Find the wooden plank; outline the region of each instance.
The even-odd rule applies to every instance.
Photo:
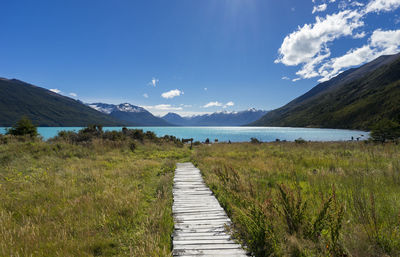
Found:
[[[241,257],[246,256],[246,252],[242,249],[241,245],[232,240],[230,235],[226,232],[226,226],[231,224],[231,221],[211,191],[204,182],[199,170],[190,163],[179,163],[175,172],[173,194],[174,198],[173,209],[173,215],[175,220],[173,238],[173,256],[222,256]]]
[[[199,256],[227,256],[244,257],[246,256],[246,252],[244,250],[238,249],[200,249],[174,249],[173,251],[173,255],[176,256],[186,256],[190,255]]]
[[[216,238],[206,239],[188,240],[179,240],[174,238],[174,245],[206,245],[219,244],[217,245],[224,244],[232,244],[237,245],[233,240]]]
[[[185,235],[179,236],[178,235],[173,237],[175,242],[180,241],[189,241],[194,240],[198,241],[205,240],[217,240],[226,239],[228,240],[232,238],[228,235],[217,235],[203,236],[199,236],[195,234],[197,233],[191,233],[193,234],[186,233]]]

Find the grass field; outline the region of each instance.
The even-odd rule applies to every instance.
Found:
[[[206,181],[236,225],[231,229],[237,239],[257,256],[400,256],[400,146],[395,144],[337,143],[270,143],[256,144],[246,143],[199,145],[192,150],[176,141],[163,141],[147,134],[151,140],[133,141],[118,133],[102,133],[103,139],[89,137],[85,134],[79,135],[66,134],[50,142],[18,140],[14,138],[0,139],[0,256],[171,256],[171,234],[173,230],[173,219],[171,214],[173,170],[177,161],[191,161],[201,169]],[[133,137],[145,137],[137,134],[132,132]],[[75,140],[72,144],[67,138]]]
[[[0,256],[169,256],[171,249],[170,235],[173,229],[173,220],[171,214],[172,194],[171,190],[174,166],[177,161],[187,159],[189,153],[188,149],[165,143],[161,145],[151,143],[137,144],[137,148],[132,152],[128,143],[96,140],[86,145],[76,145],[61,141],[50,143],[40,142],[19,142],[15,141],[0,145]]]
[[[238,239],[245,243],[256,256],[400,256],[400,146],[395,144],[337,143],[304,143],[228,144],[205,145],[197,148],[191,159],[204,174],[206,182],[211,188],[232,219],[235,225],[232,229]]]

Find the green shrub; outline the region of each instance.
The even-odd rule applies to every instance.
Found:
[[[371,136],[372,140],[377,142],[381,142],[383,143],[387,141],[393,141],[397,140],[400,136],[400,124],[394,121],[392,121],[388,119],[382,119],[373,126],[372,125]]]
[[[255,144],[259,144],[262,142],[256,138],[252,137],[250,140],[251,143]]]
[[[303,144],[307,142],[302,138],[299,138],[295,140],[295,143],[299,144]]]
[[[198,146],[202,144],[201,143],[200,141],[194,141],[193,144],[194,146]]]
[[[37,131],[37,127],[34,125],[32,123],[27,117],[22,117],[13,127],[7,130],[6,134],[8,134],[16,136],[24,136],[28,135],[32,138],[37,137],[38,133]]]

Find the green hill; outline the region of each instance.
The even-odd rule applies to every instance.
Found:
[[[36,126],[85,126],[89,124],[101,124],[105,126],[111,126],[124,125],[118,120],[95,110],[85,105],[78,101],[55,93],[46,89],[42,88],[14,79],[8,79],[0,78],[0,126],[11,126],[23,116],[27,116]]]
[[[358,129],[369,130],[371,126],[377,121],[385,117],[400,122],[400,54],[388,56],[382,56],[356,69],[351,69],[326,82],[321,83],[303,95],[295,99],[281,108],[271,111],[258,120],[250,125],[259,126],[314,127],[333,128]]]

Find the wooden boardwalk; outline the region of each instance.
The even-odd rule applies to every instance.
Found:
[[[231,240],[229,235],[226,231],[225,226],[230,224],[230,220],[221,206],[210,190],[205,184],[198,169],[194,167],[192,163],[178,163],[177,168],[175,172],[173,194],[174,195],[173,212],[175,224],[175,230],[173,236],[173,256],[222,256],[243,257],[247,255],[240,245]]]

